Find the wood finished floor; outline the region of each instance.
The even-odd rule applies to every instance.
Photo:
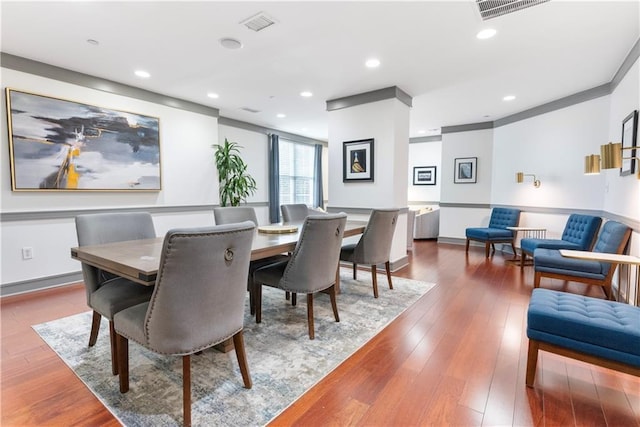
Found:
[[[540,356],[535,388],[529,390],[524,383],[526,356],[526,310],[533,283],[532,267],[521,269],[504,263],[509,256],[498,253],[487,261],[481,248],[472,248],[466,257],[464,247],[417,240],[410,256],[410,266],[396,273],[400,276],[434,282],[438,285],[383,331],[272,421],[271,426],[388,426],[445,425],[468,426],[640,426],[640,379],[544,352]],[[1,299],[1,425],[6,426],[107,426],[120,424],[30,327],[35,324],[86,311],[83,285],[72,286]],[[543,286],[602,298],[601,289],[543,279]],[[383,277],[379,286],[387,286]]]

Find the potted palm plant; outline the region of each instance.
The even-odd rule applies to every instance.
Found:
[[[247,196],[254,194],[257,188],[255,179],[251,175],[247,173],[247,166],[240,155],[240,150],[241,146],[234,142],[230,142],[225,138],[224,144],[214,144],[215,152],[215,161],[218,172],[220,203],[221,206],[237,206],[243,201],[245,201]]]

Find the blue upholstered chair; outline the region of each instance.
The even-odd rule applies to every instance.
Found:
[[[516,233],[506,227],[514,227],[518,225],[520,216],[520,210],[509,208],[493,208],[488,227],[478,228],[466,228],[466,253],[469,249],[470,240],[480,241],[485,243],[485,256],[489,258],[489,246],[492,247],[493,252],[495,252],[495,243],[510,243],[515,254],[515,247],[514,242]]]
[[[594,216],[577,214],[571,214],[568,219],[561,237],[561,239],[551,239],[523,238],[520,242],[521,250],[520,267],[524,266],[527,255],[532,257],[535,249],[539,248],[554,249],[565,249],[586,251],[591,250],[596,239],[602,222],[602,218]]]
[[[534,252],[534,287],[538,289],[542,277],[554,278],[567,281],[581,282],[590,285],[602,286],[607,297],[612,300],[611,282],[617,263],[563,257],[557,249],[538,248]],[[631,235],[630,227],[615,221],[607,221],[602,228],[592,252],[616,254],[622,254]]]

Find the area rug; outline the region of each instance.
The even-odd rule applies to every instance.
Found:
[[[308,340],[306,314],[306,297],[298,298],[298,305],[294,307],[284,299],[284,291],[263,287],[263,322],[258,325],[249,313],[247,301],[244,338],[253,387],[249,390],[244,388],[234,351],[224,353],[211,349],[192,357],[192,425],[213,426],[260,426],[267,423],[369,340],[420,297],[433,288],[434,284],[395,277],[393,291],[388,288],[384,275],[379,275],[380,297],[374,300],[369,272],[360,272],[357,282],[351,279],[351,269],[341,271],[341,294],[337,296],[340,321],[335,323],[328,295],[320,294],[314,300],[315,322],[315,340]],[[36,331],[116,417],[126,426],[170,426],[182,424],[182,381],[181,358],[158,355],[130,342],[130,391],[124,395],[119,392],[118,377],[111,374],[108,323],[103,319],[97,344],[91,348],[87,347],[92,313],[87,312],[34,326]]]

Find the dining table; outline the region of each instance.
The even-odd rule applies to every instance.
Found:
[[[152,239],[142,239],[76,247],[71,248],[71,258],[109,272],[137,283],[148,286],[153,286],[156,281],[163,247],[164,237],[159,237]],[[255,228],[250,260],[257,260],[288,252],[293,252],[299,238],[303,223],[298,224],[277,224]],[[343,237],[352,237],[363,233],[368,221],[347,220]],[[231,338],[215,346],[216,349],[225,353],[234,348]],[[340,292],[339,265],[336,274],[336,292]]]
[[[163,246],[164,237],[159,237],[152,239],[130,240],[90,246],[71,247],[71,258],[109,272],[137,283],[149,286],[154,286],[156,280]],[[300,235],[302,224],[289,224],[260,227],[256,228],[251,251],[251,260],[257,260],[284,253],[293,252]],[[349,237],[364,233],[367,221],[347,220],[343,237]]]

